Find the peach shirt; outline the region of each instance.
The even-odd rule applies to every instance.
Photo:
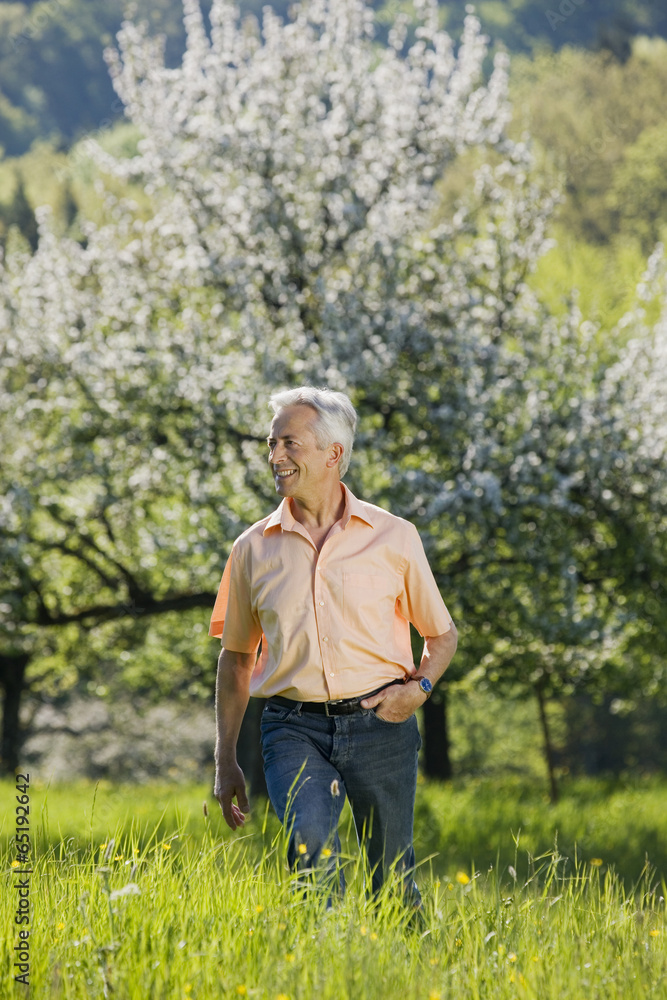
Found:
[[[250,527],[235,542],[226,565],[212,615],[209,635],[222,638],[224,648],[243,653],[255,653],[261,640],[262,648],[251,679],[251,695],[265,698],[277,694],[302,701],[325,701],[358,696],[415,672],[410,642],[409,621],[425,636],[437,636],[450,630],[451,620],[428,564],[418,532],[412,524],[374,505],[359,500],[341,483],[346,499],[343,517],[331,528],[319,554],[305,527],[295,520],[286,498],[273,514]]]

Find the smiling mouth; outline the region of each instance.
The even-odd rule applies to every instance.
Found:
[[[294,469],[281,471],[276,470],[275,473],[276,478],[284,480],[295,474],[297,470]]]

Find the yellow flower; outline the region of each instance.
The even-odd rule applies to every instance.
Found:
[[[540,957],[536,955],[532,957],[532,961],[536,963],[539,962],[540,958]]]
[[[441,1000],[441,995],[438,991],[432,990],[429,994],[429,1000]]]
[[[594,858],[590,859],[590,865],[594,867],[601,867],[604,863],[602,859],[598,858]]]
[[[287,994],[281,993],[277,995],[276,1000],[290,1000],[289,996]]]
[[[172,845],[169,843],[163,843],[162,846],[164,850],[170,850]]]
[[[238,995],[243,996],[247,995],[247,989],[245,985],[241,984],[236,987],[236,991]]]
[[[100,845],[100,850],[102,850],[106,848],[107,847],[107,843],[106,842]]]
[[[364,936],[367,934],[367,930],[366,926],[361,926],[360,929],[360,933],[363,937]]]
[[[287,925],[284,923],[279,923],[278,928],[279,931],[283,931],[285,930]]]
[[[659,929],[651,929],[649,933],[651,937],[656,937],[660,936],[661,932]]]
[[[454,886],[453,883],[449,882],[447,887],[448,891],[452,891],[454,890]]]
[[[134,848],[133,852],[135,855],[140,853],[139,848]]]
[[[298,845],[298,853],[302,855],[306,854],[307,852],[307,846],[303,843],[302,843]]]
[[[517,956],[514,952],[510,952],[507,957],[509,962],[514,964],[517,960]]]
[[[118,861],[123,859],[124,856],[121,854],[115,856],[114,860]]]
[[[465,885],[469,884],[470,880],[469,876],[463,871],[458,871],[456,877],[458,884]]]
[[[372,932],[370,936],[370,940],[373,941],[377,941],[378,937],[378,935],[374,932]]]
[[[19,861],[15,860],[13,862],[12,860],[11,867],[14,868],[19,867],[20,863]]]
[[[187,982],[184,986],[184,991],[187,993],[192,991],[192,984]]]
[[[294,954],[290,952],[287,952],[285,956],[285,960],[290,963],[294,961]]]
[[[432,966],[436,966],[439,964],[439,960],[437,957],[433,957],[429,960],[429,964]]]
[[[264,906],[260,904],[259,904],[255,906],[255,909],[258,914],[262,913],[264,910]]]
[[[65,924],[64,922],[59,922],[57,925],[57,929],[60,930],[64,929],[66,925]]]
[[[461,948],[462,946],[462,941],[460,938],[456,938],[455,941],[455,945],[457,948]]]
[[[326,858],[330,857],[332,853],[331,849],[327,848],[323,848],[321,852],[322,857]]]

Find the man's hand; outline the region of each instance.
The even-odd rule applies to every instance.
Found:
[[[361,705],[365,708],[374,708],[380,706],[376,713],[379,719],[392,723],[401,723],[411,717],[419,706],[427,699],[417,683],[407,683],[402,685],[395,685],[387,687],[376,694],[362,700]]]
[[[245,822],[245,814],[249,814],[250,808],[246,792],[246,787],[244,775],[237,762],[233,761],[232,763],[218,763],[216,767],[214,794],[220,804],[224,818],[229,827],[233,830],[243,826]],[[234,803],[234,797],[238,804]]]
[[[402,685],[390,685],[376,694],[362,700],[361,705],[365,708],[375,708],[381,706],[376,713],[379,718],[388,722],[399,723],[406,720],[427,700],[418,683],[409,681]],[[428,678],[434,686],[446,669],[456,651],[457,643],[457,630],[452,622],[449,631],[435,637],[425,637],[423,652],[418,671],[418,676]]]

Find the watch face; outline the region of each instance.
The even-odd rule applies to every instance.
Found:
[[[433,686],[429,679],[425,678],[420,678],[419,684],[422,690],[425,694],[430,695],[433,689]]]

